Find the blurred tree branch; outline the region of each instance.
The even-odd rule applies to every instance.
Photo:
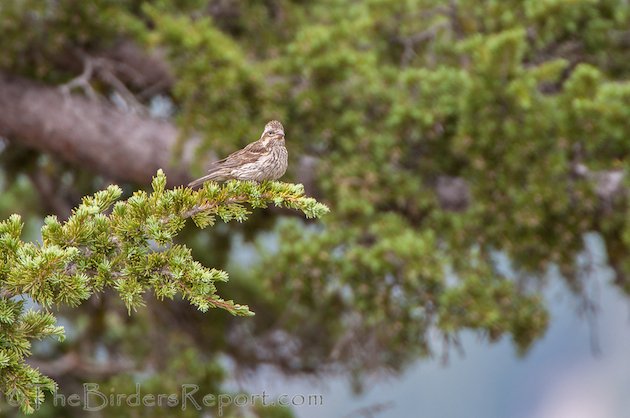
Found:
[[[59,89],[48,87],[26,79],[0,74],[0,135],[12,141],[18,141],[29,147],[53,154],[68,162],[93,170],[117,180],[146,183],[159,167],[168,172],[170,184],[183,184],[190,180],[188,170],[194,148],[198,143],[194,140],[186,141],[180,161],[172,161],[173,153],[179,134],[177,128],[169,122],[121,111],[101,99],[90,99],[77,95],[65,94]]]
[[[41,169],[36,169],[28,174],[30,180],[37,191],[39,193],[42,204],[47,210],[51,211],[59,217],[66,220],[71,214],[72,208],[69,204],[63,193],[60,193],[59,186],[54,180]]]
[[[42,373],[55,379],[63,378],[69,374],[80,376],[88,376],[102,378],[110,377],[123,372],[134,370],[132,361],[126,360],[115,360],[99,363],[87,360],[86,358],[75,351],[70,351],[62,356],[51,360],[45,360],[33,358],[28,359],[27,364],[35,368],[39,369]]]
[[[93,59],[99,60],[102,64],[107,66],[109,71],[118,79],[136,89],[140,90],[139,97],[146,98],[152,95],[169,90],[173,85],[175,80],[170,67],[158,51],[148,52],[129,39],[123,39],[108,48],[93,52],[89,54]],[[75,73],[81,73],[83,60],[87,52],[78,49],[56,57],[59,66]]]

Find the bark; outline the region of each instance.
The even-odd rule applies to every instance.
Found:
[[[180,157],[173,162],[173,152],[178,140],[178,130],[169,122],[118,110],[112,105],[100,99],[89,99],[80,95],[65,94],[59,89],[42,85],[32,81],[0,74],[0,135],[11,141],[16,141],[34,149],[51,154],[73,164],[87,168],[116,180],[147,184],[159,168],[164,169],[171,185],[186,184],[191,178],[188,173],[193,151],[198,141],[186,140]]]

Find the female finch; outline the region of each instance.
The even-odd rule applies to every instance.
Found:
[[[288,154],[285,144],[284,128],[279,121],[271,120],[265,127],[260,139],[247,145],[246,147],[231,154],[227,157],[212,164],[206,175],[189,183],[188,187],[196,187],[207,181],[225,181],[231,179],[260,182],[266,180],[275,180],[283,176],[288,166]]]

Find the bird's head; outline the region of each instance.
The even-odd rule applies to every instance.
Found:
[[[261,139],[266,139],[271,141],[274,140],[284,140],[284,130],[283,126],[280,122],[276,120],[272,120],[266,124],[264,130],[262,134]]]

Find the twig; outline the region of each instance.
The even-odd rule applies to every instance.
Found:
[[[201,205],[197,205],[181,214],[181,218],[188,218],[196,215],[199,213],[207,211],[212,209],[218,206],[218,202],[207,202]],[[225,203],[234,203],[233,200],[235,199],[230,199]]]
[[[143,115],[147,113],[145,108],[138,100],[135,96],[115,74],[114,68],[117,64],[106,58],[96,58],[88,56],[84,53],[80,53],[84,63],[84,68],[82,74],[59,87],[64,96],[68,97],[73,89],[80,88],[90,98],[94,100],[99,97],[89,82],[95,75],[112,88],[123,100],[126,105],[136,113]]]
[[[94,70],[94,64],[93,59],[87,56],[83,56],[84,67],[81,75],[59,86],[60,91],[67,97],[69,97],[72,90],[76,88],[81,88],[86,95],[91,99],[96,100],[97,95],[90,83]]]
[[[209,202],[209,201],[199,205],[197,205],[187,211],[185,211],[179,215],[183,218],[188,218],[194,216],[199,213],[211,210],[221,205],[228,205],[236,203],[246,203],[250,199],[245,195],[240,195],[218,202]],[[272,196],[268,193],[263,193],[260,197],[264,200],[269,200]],[[282,200],[287,201],[291,201],[296,200],[291,197],[287,197]]]
[[[98,60],[98,74],[100,78],[118,93],[128,107],[137,113],[143,115],[147,113],[145,108],[138,100],[135,96],[115,74],[111,67],[113,65],[110,61],[100,57]]]
[[[209,297],[208,301],[213,307],[217,308],[221,308],[225,310],[229,311],[235,308],[235,305],[222,300],[210,299]]]

